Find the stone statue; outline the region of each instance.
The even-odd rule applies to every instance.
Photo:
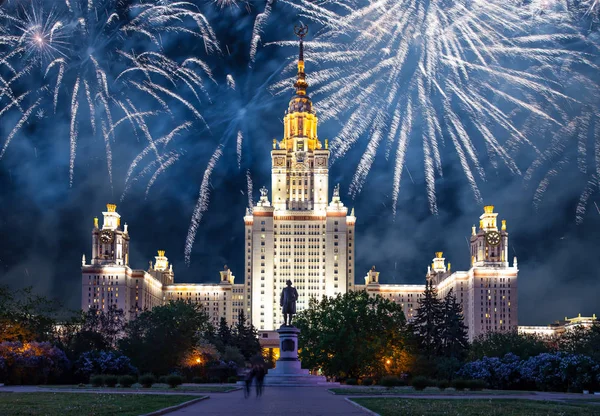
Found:
[[[267,197],[268,195],[268,191],[266,187],[264,185],[260,190],[261,197]]]
[[[340,194],[340,187],[339,183],[334,187],[333,196],[339,198]]]
[[[286,285],[288,286],[282,290],[280,300],[280,305],[282,308],[282,312],[284,316],[284,326],[291,326],[292,318],[295,313],[296,315],[296,302],[298,298],[298,293],[296,289],[292,285],[291,280],[287,280]]]

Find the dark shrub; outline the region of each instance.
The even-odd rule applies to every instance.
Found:
[[[118,377],[115,375],[107,375],[105,376],[104,377],[104,384],[108,387],[114,387],[116,386],[118,381]]]
[[[75,370],[76,374],[80,374],[86,376],[93,374],[111,374],[120,375],[133,374],[137,373],[137,369],[132,365],[129,358],[114,352],[94,351],[83,353],[75,363]]]
[[[486,384],[484,380],[480,380],[476,379],[474,380],[467,380],[467,386],[470,390],[474,391],[478,391],[483,390],[486,386]]]
[[[446,380],[439,380],[437,383],[437,387],[442,391],[449,387],[450,383]]]
[[[230,376],[229,378],[228,376],[227,382],[230,383],[237,383],[238,379],[237,376]]]
[[[156,379],[154,375],[150,373],[148,373],[139,377],[139,383],[145,388],[150,388],[156,381]]]
[[[90,377],[90,384],[94,387],[102,387],[104,384],[104,376],[100,375],[94,375]]]
[[[183,380],[181,376],[177,374],[172,374],[168,376],[167,375],[166,380],[167,384],[172,388],[174,388],[182,384]]]
[[[383,376],[380,381],[380,385],[389,388],[403,385],[403,383],[398,377],[394,376]]]
[[[373,385],[374,381],[372,378],[363,378],[361,382],[362,385],[369,386]]]
[[[415,390],[421,391],[430,386],[433,384],[429,379],[423,376],[418,376],[413,378],[411,385],[415,388]]]
[[[466,390],[464,389],[468,387],[468,383],[466,380],[462,379],[455,379],[452,384],[452,385],[457,391],[461,391]]]
[[[357,379],[353,378],[348,378],[347,380],[346,378],[345,384],[348,385],[356,385],[358,384]]]
[[[163,384],[168,384],[167,380],[167,376],[160,376],[158,379],[158,383]]]
[[[221,379],[218,377],[216,377],[214,376],[209,379],[210,384],[211,383],[221,383]]]
[[[196,384],[200,384],[206,382],[206,380],[204,378],[200,377],[193,377],[192,379],[192,383]]]
[[[135,378],[133,376],[129,375],[124,375],[119,378],[119,383],[121,387],[128,388],[132,386],[135,382]]]

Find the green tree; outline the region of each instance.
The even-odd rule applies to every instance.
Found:
[[[523,359],[538,355],[542,353],[550,351],[549,343],[536,335],[526,334],[520,334],[514,331],[508,332],[489,332],[478,337],[471,344],[469,352],[469,360],[473,361],[486,357],[503,357],[509,352],[514,354]]]
[[[70,359],[75,360],[83,353],[89,351],[109,351],[117,348],[117,340],[122,333],[125,325],[125,317],[124,312],[113,305],[105,310],[100,310],[93,308],[88,311],[82,311],[76,316],[62,323],[57,338],[58,342],[65,351]]]
[[[427,360],[439,354],[442,344],[441,336],[444,317],[442,304],[439,299],[437,294],[437,290],[430,281],[427,281],[423,295],[418,300],[418,307],[411,325],[411,329],[415,336],[418,350]]]
[[[143,312],[125,326],[125,335],[118,343],[121,350],[141,372],[151,372],[155,374],[166,374],[179,366],[197,345],[200,339],[212,329],[207,314],[199,304],[178,300]]]
[[[237,347],[231,346],[230,345],[225,348],[224,352],[221,357],[222,360],[227,363],[232,362],[236,363],[237,367],[243,367],[245,362],[245,358]]]
[[[237,322],[235,324],[231,333],[231,341],[230,345],[235,347],[239,350],[246,360],[248,360],[261,354],[261,347],[258,338],[258,333],[255,327],[247,320],[243,311],[240,311]]]
[[[592,326],[588,327],[581,325],[576,325],[563,333],[555,341],[555,348],[561,351],[578,354],[586,355],[592,358],[597,362],[600,363],[600,351],[598,347],[600,344],[600,323],[596,321]]]
[[[313,298],[309,301],[309,308],[296,315],[295,324],[301,331],[299,338],[300,357],[304,365],[312,369],[321,369],[327,376],[356,378],[369,375],[378,375],[384,373],[387,365],[393,365],[392,361],[400,356],[404,344],[405,326],[406,322],[401,306],[379,296],[371,298],[364,290],[331,297],[323,297],[320,301]]]
[[[23,342],[34,341],[50,341],[54,339],[55,335],[54,331],[60,304],[45,297],[34,294],[31,287],[18,290],[12,290],[7,286],[2,285],[0,288],[0,342],[7,341],[19,341]]]
[[[443,356],[459,360],[463,359],[469,347],[468,338],[468,330],[465,324],[461,306],[457,301],[451,289],[444,298],[442,306],[442,318],[440,335],[441,343],[441,352]]]
[[[227,323],[227,321],[223,316],[220,320],[218,330],[217,328],[216,332],[213,337],[213,342],[220,352],[224,353],[226,347],[232,344],[233,340],[233,332],[231,327]]]

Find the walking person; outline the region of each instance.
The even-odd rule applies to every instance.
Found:
[[[255,376],[255,372],[254,368],[247,365],[246,367],[244,381],[245,379],[245,385],[244,394],[245,398],[248,398],[250,394],[250,391],[253,379]]]
[[[266,370],[263,364],[262,363],[258,363],[255,367],[256,371],[255,370],[256,384],[256,396],[258,397],[262,395],[265,375],[266,375]]]

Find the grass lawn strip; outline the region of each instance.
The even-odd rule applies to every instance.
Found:
[[[225,386],[204,386],[200,385],[196,386],[185,385],[172,388],[165,384],[158,384],[154,385],[150,388],[142,388],[140,384],[135,384],[130,388],[126,388],[116,387],[112,388],[108,387],[94,387],[90,385],[86,385],[81,387],[78,385],[39,385],[38,388],[56,389],[83,390],[109,392],[141,391],[145,392],[152,391],[188,392],[209,393],[225,393],[238,390],[242,388],[235,385]]]
[[[600,406],[591,404],[577,403],[563,403],[543,401],[527,400],[479,399],[459,399],[441,400],[386,398],[353,398],[352,401],[382,416],[402,415],[407,416],[419,416],[423,415],[434,416],[523,416],[595,416],[600,415]]]
[[[492,390],[472,391],[468,390],[462,391],[458,391],[452,388],[441,390],[436,387],[427,388],[422,391],[418,391],[411,387],[397,387],[388,389],[383,387],[349,387],[345,388],[333,388],[329,390],[337,395],[353,396],[368,395],[401,395],[405,394],[416,395],[466,395],[470,396],[475,395],[533,395],[537,392],[523,391],[499,390]]]
[[[0,393],[0,415],[23,416],[80,416],[84,415],[105,416],[119,415],[124,416],[137,416],[180,404],[194,399],[193,397],[182,395],[145,395],[66,393],[47,393]]]

